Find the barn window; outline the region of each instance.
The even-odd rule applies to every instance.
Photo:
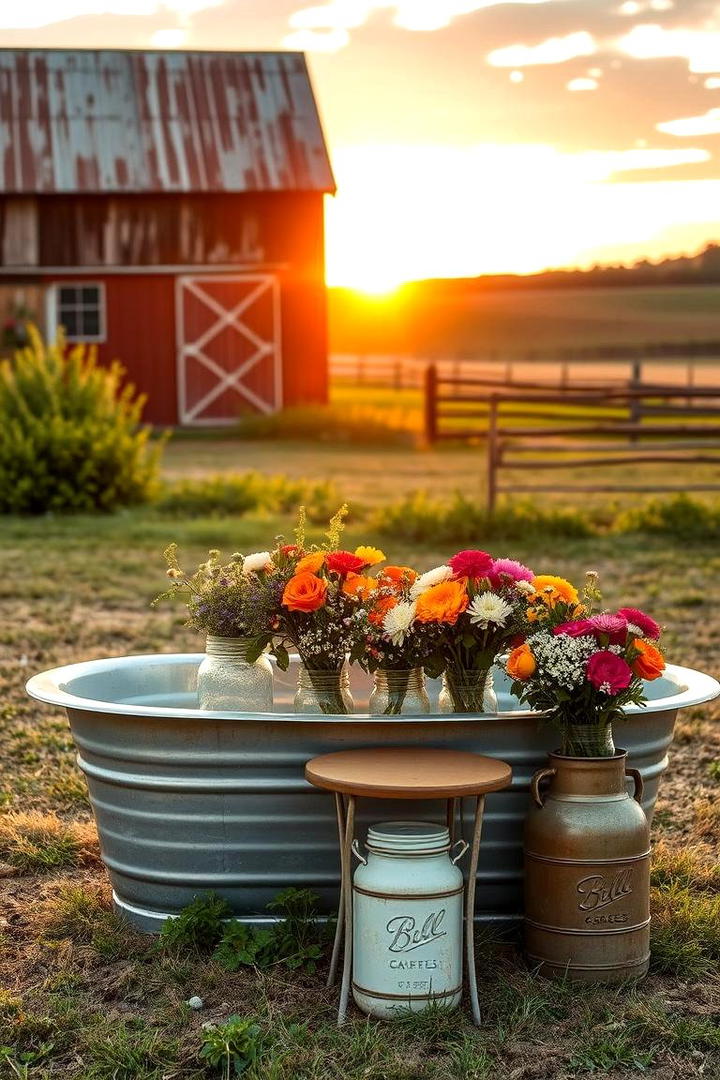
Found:
[[[82,282],[74,284],[59,284],[54,287],[54,323],[56,327],[64,326],[68,341],[91,342],[101,342],[105,340],[105,299],[103,284]]]

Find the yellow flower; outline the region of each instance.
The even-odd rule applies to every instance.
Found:
[[[556,603],[561,602],[569,604],[577,604],[579,599],[577,590],[570,582],[560,577],[549,575],[540,575],[533,579],[532,584],[536,591],[536,600],[540,600],[549,607],[554,607]]]
[[[362,559],[368,567],[373,566],[385,560],[386,556],[381,550],[370,546],[358,546],[353,553],[358,557]]]

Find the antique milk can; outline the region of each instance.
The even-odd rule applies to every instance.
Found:
[[[397,821],[370,826],[367,837],[367,860],[361,855],[355,842],[354,851],[363,864],[356,869],[353,884],[354,916],[353,939],[353,996],[361,1010],[379,1018],[391,1018],[401,1010],[422,1011],[431,1001],[454,1007],[460,1003],[462,990],[463,875],[455,864],[468,847],[460,840],[458,853],[451,860],[448,828],[437,824],[417,821]]]
[[[546,975],[564,975],[579,981],[612,982],[645,976],[649,963],[649,826],[641,806],[642,780],[636,769],[626,769],[626,752],[621,750],[611,757],[580,758],[549,754],[550,766],[537,772],[531,780],[532,801],[525,825],[525,938],[528,961]],[[634,797],[627,794],[626,775],[634,780]],[[542,781],[550,779],[548,791],[541,790]]]

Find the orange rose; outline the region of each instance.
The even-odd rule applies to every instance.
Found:
[[[346,577],[342,585],[342,590],[346,595],[363,600],[368,598],[373,591],[379,586],[375,579],[359,574],[349,573]]]
[[[310,572],[306,571],[295,575],[286,584],[282,598],[282,604],[290,610],[309,612],[316,610],[325,604],[328,587],[327,581]]]
[[[417,572],[412,568],[405,566],[398,566],[392,565],[384,568],[380,575],[381,583],[384,585],[400,587],[404,585],[412,585],[418,576]]]
[[[536,669],[536,661],[528,643],[524,643],[513,649],[508,658],[506,665],[506,670],[511,679],[524,680],[532,676]]]
[[[461,582],[453,581],[446,581],[430,587],[418,597],[416,604],[416,619],[420,622],[441,622],[451,624],[455,624],[460,614],[467,608],[469,600],[465,587]]]
[[[322,551],[307,554],[298,561],[295,570],[296,575],[306,572],[315,574],[322,566],[325,560],[327,552]]]
[[[645,680],[652,681],[660,676],[665,667],[664,659],[660,651],[653,645],[640,639],[634,639],[633,648],[639,653],[630,663],[631,669],[635,675]]]
[[[576,588],[565,579],[551,575],[540,575],[532,579],[532,585],[536,591],[536,597],[549,607],[554,607],[557,602],[561,602],[577,605],[579,600]]]
[[[397,596],[391,595],[384,595],[376,598],[371,609],[368,614],[368,618],[371,623],[377,627],[382,627],[384,617],[388,611],[397,605],[399,601]]]

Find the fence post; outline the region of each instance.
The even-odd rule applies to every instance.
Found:
[[[438,416],[437,397],[438,377],[436,365],[431,363],[425,368],[425,438],[428,445],[433,445],[437,440],[437,422]]]
[[[489,515],[494,512],[497,498],[498,439],[498,432],[497,428],[498,418],[498,404],[497,395],[491,393],[489,400],[487,451],[487,507]]]
[[[642,381],[642,362],[641,357],[637,356],[633,359],[630,386],[631,390],[636,391],[640,389]],[[630,420],[633,424],[637,424],[641,420],[642,409],[641,402],[638,397],[631,397],[629,405],[629,416]],[[635,444],[638,440],[638,435],[632,432],[630,436],[630,441]]]

